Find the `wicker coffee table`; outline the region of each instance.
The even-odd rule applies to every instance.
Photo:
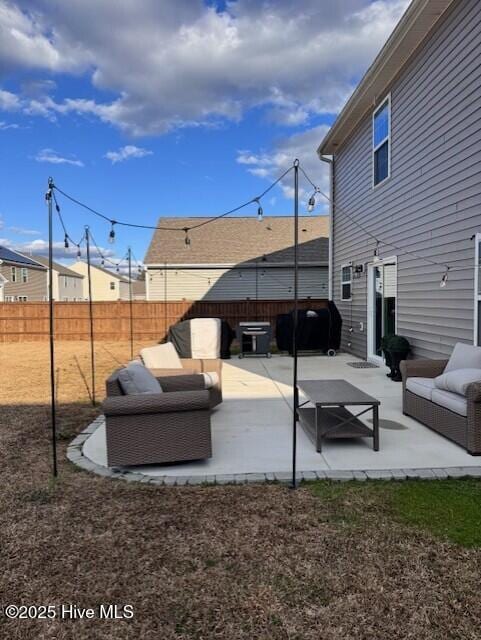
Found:
[[[360,390],[345,380],[304,380],[298,381],[298,390],[302,391],[308,400],[299,405],[297,392],[296,396],[297,418],[306,433],[315,445],[318,452],[322,452],[322,440],[327,439],[369,437],[373,439],[373,451],[379,451],[379,410],[380,401]],[[372,411],[373,425],[372,429],[359,420],[359,417],[369,411]],[[345,406],[352,406],[366,407],[357,414],[352,413]],[[309,402],[313,403],[315,407],[304,407]]]

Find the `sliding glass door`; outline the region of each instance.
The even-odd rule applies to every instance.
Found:
[[[397,267],[396,260],[391,258],[369,265],[368,270],[368,358],[377,362],[382,362],[382,337],[396,333],[396,309],[397,287]]]

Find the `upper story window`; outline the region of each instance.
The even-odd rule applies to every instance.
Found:
[[[388,96],[376,110],[373,115],[373,183],[375,187],[390,177],[390,161],[391,151],[390,146],[391,142],[390,138],[391,128],[391,107],[390,96]]]
[[[346,301],[351,300],[352,296],[352,265],[348,264],[349,265],[342,265],[341,270],[341,300]]]
[[[26,268],[22,268],[21,271],[21,279],[22,283],[27,283],[28,281],[28,269]]]
[[[17,281],[17,271],[16,267],[12,266],[11,269],[11,281],[12,283],[16,283]]]
[[[111,280],[110,285],[110,290],[115,290],[116,286],[115,287],[115,282],[112,282]]]

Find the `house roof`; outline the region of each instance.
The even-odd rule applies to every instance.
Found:
[[[293,262],[293,252],[294,220],[292,216],[265,216],[262,222],[253,217],[241,217],[223,218],[190,231],[191,244],[187,247],[182,227],[191,227],[211,218],[197,217],[161,217],[157,225],[178,228],[179,232],[156,230],[153,236],[144,261],[145,265],[162,264],[235,264],[255,261],[266,257],[267,262],[276,263]],[[302,216],[299,220],[299,258],[301,262],[327,263],[328,257],[328,216]]]
[[[20,253],[7,248],[3,246],[0,246],[0,259],[1,261],[33,268],[41,269],[45,269],[45,267],[32,258],[30,258]]]
[[[349,99],[328,133],[319,146],[318,153],[331,155],[335,153],[364,117],[376,106],[381,103],[393,82],[398,75],[435,27],[439,24],[449,8],[457,0],[413,0],[399,22],[384,46]]]
[[[58,272],[60,276],[61,275],[69,276],[70,277],[83,278],[85,277],[77,272],[73,271],[64,265],[60,263],[52,261],[53,270]],[[34,258],[36,262],[38,262],[44,266],[48,268],[49,264],[49,258],[42,256],[37,256],[37,254]]]
[[[91,264],[91,267],[97,269],[102,272],[119,280],[120,281],[128,283],[128,279],[122,276],[118,273],[109,269],[103,267],[96,264]]]

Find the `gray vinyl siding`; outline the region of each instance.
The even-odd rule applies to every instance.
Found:
[[[10,296],[18,297],[19,296],[27,296],[29,302],[43,301],[48,297],[47,280],[47,271],[43,269],[38,269],[27,267],[28,279],[26,283],[21,282],[21,266],[12,265],[5,262],[0,265],[0,272],[7,280],[4,286],[4,299]],[[11,266],[17,266],[17,282],[11,282]]]
[[[58,277],[58,281],[59,301],[79,301],[83,300],[83,279],[67,275],[65,276],[54,272],[54,277]]]
[[[147,276],[149,280],[149,300],[215,300],[219,301],[251,299],[272,300],[293,298],[293,268],[271,267],[266,268],[258,267],[257,272],[257,288],[256,284],[256,269],[252,268],[217,269],[213,268],[189,269],[161,269],[149,268]],[[328,298],[328,274],[327,267],[301,267],[299,271],[299,298]]]
[[[373,189],[372,160],[372,122],[370,114],[335,155],[335,211],[333,219],[333,297],[343,317],[343,348],[351,341],[351,351],[362,357],[367,356],[367,275],[353,281],[352,302],[340,301],[341,265],[350,261],[356,264],[372,261],[375,242],[359,229],[353,220],[359,221],[367,230],[388,243],[380,246],[381,257],[397,256],[397,332],[410,340],[416,357],[437,357],[449,355],[455,342],[473,343],[474,330],[474,243],[470,237],[481,230],[481,4],[478,0],[463,0],[456,3],[448,16],[391,87],[391,177],[377,188]],[[439,285],[444,269],[389,246],[389,242],[434,261],[451,266],[448,286],[441,290]],[[352,319],[353,333],[349,334]]]

